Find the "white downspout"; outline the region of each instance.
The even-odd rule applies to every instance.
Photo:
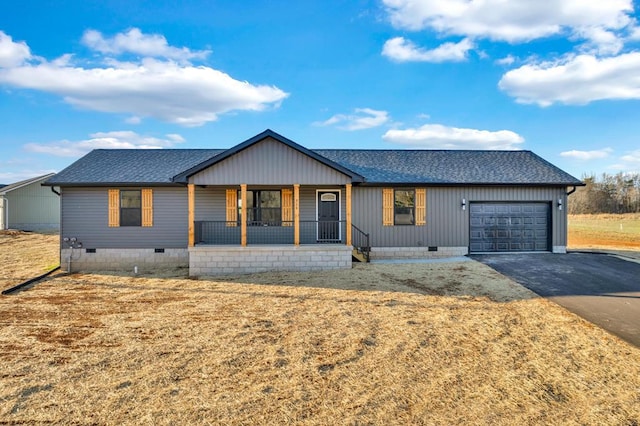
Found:
[[[9,229],[9,208],[8,210],[9,201],[7,197],[3,195],[2,197],[3,201],[3,211],[5,218],[4,217],[3,229],[5,230]]]

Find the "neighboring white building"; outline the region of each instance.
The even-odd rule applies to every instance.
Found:
[[[14,229],[31,231],[50,230],[58,230],[60,226],[60,197],[48,187],[40,186],[43,182],[55,174],[51,173],[11,184],[0,188],[0,229]]]

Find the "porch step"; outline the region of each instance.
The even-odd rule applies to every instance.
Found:
[[[353,249],[352,251],[352,255],[353,259],[354,259],[361,263],[366,263],[368,262],[364,254],[357,250],[358,249]]]

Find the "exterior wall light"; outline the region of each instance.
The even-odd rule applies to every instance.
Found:
[[[562,210],[563,206],[563,202],[562,199],[558,199],[558,210]]]
[[[463,198],[461,202],[461,204],[462,210],[466,210],[466,206],[467,202],[465,198]]]

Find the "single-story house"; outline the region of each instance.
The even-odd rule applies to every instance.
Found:
[[[566,253],[567,229],[566,203],[568,194],[583,183],[529,151],[308,149],[268,129],[229,149],[94,150],[45,182],[61,189],[61,257],[64,267],[76,270],[107,270],[177,266],[188,267],[191,276],[255,272],[271,270],[320,270],[352,267],[352,259],[413,258],[466,255],[471,252],[507,252],[534,251]]]
[[[32,231],[57,230],[60,224],[60,200],[57,194],[52,192],[52,188],[42,186],[43,182],[52,177],[55,173],[51,173],[0,187],[0,229],[4,230],[9,229]]]

